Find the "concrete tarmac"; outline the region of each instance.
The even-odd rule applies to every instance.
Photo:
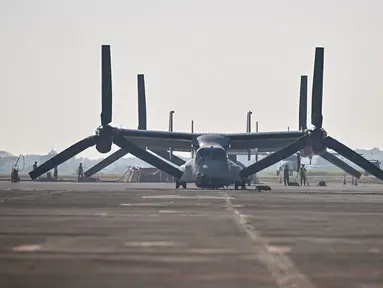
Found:
[[[182,189],[176,190],[170,184],[54,183],[23,182],[15,184],[1,182],[0,187],[0,287],[161,287],[309,287],[358,287],[362,288],[383,287],[383,186],[377,185],[314,187],[283,187],[278,184],[272,185],[272,191],[259,192],[253,191]]]

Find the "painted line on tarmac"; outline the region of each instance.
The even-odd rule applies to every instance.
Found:
[[[207,200],[223,200],[224,198],[220,196],[216,196],[200,195],[191,196],[177,195],[145,195],[140,197],[143,199],[185,199],[194,200],[198,199]],[[229,197],[227,198],[231,199],[234,197]]]
[[[28,196],[23,195],[25,196],[9,197],[10,198],[6,197],[4,199],[0,200],[1,203],[3,203],[14,200],[19,200],[24,199],[33,198],[39,195],[26,195]]]
[[[62,194],[62,191],[54,191],[46,193],[40,194],[36,194],[28,195],[5,197],[4,199],[0,200],[0,203],[4,203],[15,200],[22,200],[32,198],[32,199],[44,196],[50,196],[55,195]],[[44,192],[46,192],[45,190]]]
[[[287,256],[282,253],[276,253],[270,250],[267,240],[260,235],[251,224],[246,221],[245,216],[235,209],[231,201],[232,197],[229,197],[227,193],[221,191],[221,194],[224,198],[226,202],[228,211],[232,213],[239,227],[244,230],[251,239],[254,244],[254,248],[259,261],[266,265],[274,278],[278,287],[283,288],[292,288],[290,287],[298,288],[302,287],[307,288],[315,288],[315,286],[309,281],[305,275],[300,272],[292,261]]]

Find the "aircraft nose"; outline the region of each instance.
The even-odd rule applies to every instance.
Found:
[[[212,163],[207,163],[203,165],[202,166],[199,172],[199,175],[211,178],[223,178],[228,177],[229,171],[227,166],[222,164],[223,163],[216,163],[210,162]]]

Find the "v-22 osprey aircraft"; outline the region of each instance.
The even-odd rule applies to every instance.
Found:
[[[194,133],[117,128],[109,125],[112,121],[112,81],[110,45],[102,45],[102,103],[101,126],[96,130],[96,134],[79,141],[47,161],[29,173],[32,179],[36,178],[92,146],[95,146],[100,153],[109,153],[113,143],[125,151],[174,177],[176,184],[176,188],[182,187],[186,188],[186,183],[193,183],[202,188],[220,188],[234,183],[235,189],[246,189],[246,178],[300,151],[300,157],[309,157],[315,154],[320,155],[327,152],[326,148],[332,149],[383,181],[383,171],[355,152],[326,133],[322,126],[323,119],[322,112],[323,70],[324,48],[316,48],[312,94],[312,116],[311,121],[314,129],[302,129],[298,131],[265,132],[255,133]],[[239,151],[248,150],[253,148],[270,149],[277,152],[271,154],[257,162],[243,168],[228,159],[227,154],[228,150]],[[195,158],[189,160],[183,165],[178,167],[147,151],[153,149],[169,149],[170,146],[175,151],[195,151]],[[301,116],[304,111],[300,111],[300,127],[307,126],[301,120],[306,118]],[[301,87],[301,95],[305,89],[307,95],[307,84]]]

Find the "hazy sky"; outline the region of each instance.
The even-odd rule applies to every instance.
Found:
[[[15,153],[46,153],[53,147],[58,151],[91,134],[100,124],[100,44],[110,44],[112,51],[113,89],[113,125],[129,128],[137,128],[137,93],[136,74],[145,73],[148,114],[148,129],[164,130],[168,129],[168,111],[175,109],[174,130],[179,131],[190,131],[190,120],[195,120],[195,132],[245,132],[246,111],[253,110],[253,127],[258,119],[260,131],[298,129],[298,103],[300,74],[309,74],[310,96],[315,46],[325,46],[324,113],[324,127],[331,135],[353,148],[383,147],[383,134],[380,129],[383,89],[382,73],[383,61],[383,1],[379,0],[271,0],[267,1],[247,0],[226,1],[222,0],[131,0],[109,1],[0,0],[0,82],[0,129],[2,133],[0,149]],[[94,147],[81,155],[91,157],[101,157]]]

